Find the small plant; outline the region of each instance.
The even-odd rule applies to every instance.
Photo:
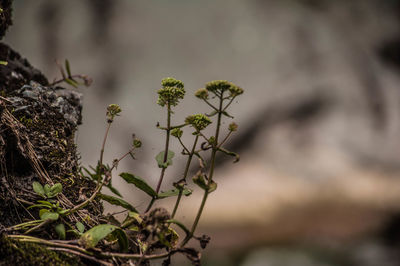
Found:
[[[218,189],[214,176],[217,154],[222,153],[235,158],[234,163],[240,159],[236,153],[226,150],[223,146],[238,127],[234,122],[229,124],[226,135],[222,136],[222,121],[224,117],[231,119],[228,108],[237,97],[243,93],[242,89],[230,82],[222,80],[209,82],[204,88],[197,91],[195,96],[206,103],[211,109],[209,114],[191,114],[181,123],[175,124],[173,120],[174,109],[184,97],[186,93],[183,82],[172,78],[164,78],[161,83],[162,87],[158,91],[158,104],[166,110],[166,125],[157,124],[157,128],[165,133],[165,148],[154,157],[161,172],[155,189],[143,178],[131,173],[120,173],[119,175],[124,181],[140,190],[150,198],[148,204],[143,212],[138,211],[133,205],[122,199],[122,195],[112,185],[112,175],[121,160],[129,156],[135,160],[135,151],[143,146],[141,141],[133,135],[131,149],[108,165],[103,162],[106,143],[112,125],[122,108],[115,104],[108,105],[106,116],[107,125],[100,152],[99,160],[96,167],[82,168],[81,175],[96,182],[96,187],[84,201],[70,209],[62,209],[57,198],[62,192],[62,184],[44,185],[34,181],[33,189],[37,195],[43,198],[28,208],[39,208],[39,219],[16,225],[7,230],[25,230],[24,235],[9,235],[9,237],[22,241],[42,244],[63,249],[66,252],[70,252],[108,265],[111,258],[113,263],[134,260],[140,263],[148,260],[164,258],[164,265],[169,265],[173,254],[183,252],[195,265],[199,265],[200,253],[186,245],[192,238],[198,241],[203,250],[211,239],[208,235],[196,235],[196,230],[204,209],[209,194]],[[123,221],[119,221],[111,214],[104,223],[93,225],[85,232],[85,220],[72,222],[72,215],[86,208],[93,200],[103,200],[125,209],[126,216]],[[190,227],[175,219],[184,195],[189,197],[196,186],[203,191],[203,197]],[[185,167],[182,175],[165,191],[161,191],[162,184],[168,168],[172,166],[175,155],[170,146],[174,137],[182,149],[181,154],[186,157]],[[76,243],[40,239],[25,235],[54,223],[54,230],[60,239],[79,239]],[[171,208],[171,213],[165,208],[153,208],[154,203],[169,197],[176,197],[175,204]],[[199,169],[192,179],[193,185],[187,183],[194,157],[199,160]],[[182,136],[189,133],[193,136],[191,143],[184,143]],[[114,196],[101,193],[103,186],[108,187]],[[214,133],[210,136],[205,133],[205,129],[214,125]],[[67,76],[64,81],[71,77],[68,64],[66,60]],[[184,238],[179,235],[179,230],[183,232]],[[92,250],[101,244],[101,249]],[[115,252],[117,247],[120,252]]]
[[[50,85],[50,86],[54,86],[60,83],[64,82],[70,85],[75,88],[77,88],[81,85],[83,85],[87,87],[91,85],[93,80],[89,77],[87,75],[77,74],[73,74],[71,73],[71,69],[69,61],[66,59],[64,64],[64,68],[57,60],[56,63],[57,65],[61,74],[62,78],[53,81]],[[1,60],[0,63],[1,65]]]

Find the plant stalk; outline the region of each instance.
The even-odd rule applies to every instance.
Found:
[[[218,141],[220,130],[222,114],[223,102],[223,92],[218,96],[220,100],[218,112],[217,127],[216,126],[215,141],[216,143],[213,145],[211,159],[210,171],[209,172],[207,185],[211,184],[214,172],[215,164],[216,154],[218,150]],[[205,190],[204,193],[201,204],[191,229],[190,233],[183,241],[180,246],[183,247],[193,236],[198,224],[204,208],[206,202],[209,194],[209,190]]]
[[[189,171],[190,166],[193,156],[195,152],[195,148],[196,148],[199,137],[199,134],[197,134],[191,151],[190,151],[189,155],[184,172],[183,177],[182,179],[185,180]],[[171,216],[171,219],[173,219],[175,215],[179,205],[182,195],[182,190],[180,190]]]
[[[167,120],[166,139],[165,145],[164,158],[163,162],[164,164],[166,163],[168,158],[169,142],[170,138],[171,122],[171,109],[169,101],[167,104],[168,113],[167,116]],[[160,177],[157,185],[156,192],[158,194],[160,190],[161,186],[164,176],[166,168],[167,167],[163,167],[161,171]]]

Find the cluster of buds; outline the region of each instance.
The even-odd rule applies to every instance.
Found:
[[[196,115],[192,115],[188,116],[185,120],[185,123],[190,125],[194,127],[197,131],[200,131],[206,128],[211,122],[210,118],[203,114],[194,114]]]
[[[183,134],[183,131],[179,128],[175,128],[171,130],[171,135],[177,138],[181,138]]]
[[[229,91],[230,95],[228,96],[233,97],[235,97],[242,94],[243,93],[243,89],[239,87],[232,83],[225,80],[216,80],[210,82],[206,84],[206,87],[198,90],[195,94],[195,96],[201,99],[207,100],[210,92],[216,95],[222,95],[225,91]]]
[[[162,88],[157,91],[159,92],[157,92],[159,96],[157,103],[161,106],[166,106],[164,105],[168,104],[171,106],[176,106],[179,102],[179,100],[183,98],[185,94],[184,85],[182,81],[174,79],[175,78],[164,78],[162,81]]]
[[[141,140],[133,136],[133,139],[132,144],[134,148],[139,148],[143,145],[142,144]]]
[[[119,105],[115,104],[111,104],[107,107],[107,111],[106,115],[108,119],[107,121],[108,123],[112,123],[116,115],[117,117],[121,111],[122,111]]]
[[[204,88],[200,88],[202,89],[198,89],[195,94],[196,97],[204,100],[207,100],[209,96],[208,90]]]
[[[229,131],[233,131],[231,132],[237,131],[238,126],[235,122],[231,122],[233,123],[230,123],[228,127]]]

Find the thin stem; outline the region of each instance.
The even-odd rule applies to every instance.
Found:
[[[154,203],[156,199],[157,198],[153,197],[146,209],[145,212],[146,213],[150,210]]]
[[[175,250],[158,254],[150,255],[132,254],[126,253],[122,253],[104,252],[94,253],[78,246],[67,244],[67,241],[56,241],[46,240],[34,237],[22,235],[7,235],[8,238],[23,242],[41,244],[54,247],[58,247],[76,251],[90,256],[94,256],[104,258],[112,258],[114,257],[130,259],[141,259],[141,258],[149,260],[163,258],[168,256],[175,252],[179,252],[179,250]]]
[[[223,140],[224,141],[220,141],[222,142],[218,145],[218,148],[222,147],[222,146],[227,140],[229,138],[233,131],[229,131],[229,132]]]
[[[134,151],[135,147],[132,148],[122,156],[114,162],[112,167],[110,168],[109,172],[111,172],[119,163],[121,161],[128,155]]]
[[[219,105],[218,114],[217,124],[215,136],[215,143],[213,146],[211,158],[211,163],[210,170],[209,172],[207,185],[211,184],[214,172],[215,164],[216,154],[218,150],[218,140],[220,132],[221,121],[222,115],[223,95],[223,91],[219,97],[220,101]],[[203,196],[202,201],[194,222],[191,229],[190,233],[183,241],[180,246],[183,247],[193,236],[198,224],[204,208],[207,199],[210,192],[206,189]]]
[[[171,219],[173,219],[174,218],[178,208],[180,201],[181,200],[183,191],[181,190],[180,189],[175,205],[173,211],[171,215]]]
[[[60,83],[65,81],[68,77],[68,79],[79,78],[83,79],[86,77],[84,76],[79,74],[75,74],[67,77],[64,77],[58,80],[54,80],[50,85],[51,86],[53,86]]]
[[[64,214],[64,216],[70,215],[71,214],[77,211],[86,206],[92,201],[94,200],[97,195],[101,190],[104,185],[110,180],[111,174],[108,170],[105,174],[106,175],[102,182],[100,184],[100,180],[96,187],[95,191],[93,193],[90,198],[83,202],[77,205]]]
[[[168,158],[169,142],[170,138],[171,122],[171,108],[169,102],[167,104],[168,113],[167,116],[167,123],[166,138],[164,156],[163,161],[164,165],[166,163]],[[166,168],[167,167],[163,167],[161,171],[160,177],[157,185],[156,192],[158,194],[163,180]]]
[[[189,155],[190,152],[184,144],[181,139],[182,138],[178,138],[179,141],[183,148],[184,148],[185,152],[187,152]]]
[[[205,99],[203,99],[206,103],[216,111],[218,111],[218,109],[208,101]]]
[[[101,168],[103,164],[103,158],[105,146],[109,131],[110,128],[112,123],[110,122],[108,122],[108,123],[103,141],[100,154],[100,158],[99,163]]]
[[[225,111],[231,104],[235,98],[236,97],[232,97],[228,104],[224,107],[222,111]]]
[[[47,219],[43,221],[39,224],[31,228],[26,231],[25,230],[25,234],[28,234],[32,232],[37,230],[53,221],[54,220],[48,219]]]
[[[195,152],[195,148],[196,148],[199,137],[199,134],[196,134],[195,140],[191,151],[190,151],[189,155],[184,172],[183,177],[182,179],[185,180],[189,171],[190,166],[193,156]],[[170,219],[173,219],[175,215],[179,205],[182,195],[182,190],[180,190],[171,216],[172,218]],[[187,150],[185,146],[184,146],[186,150]],[[183,143],[182,144],[183,146]]]

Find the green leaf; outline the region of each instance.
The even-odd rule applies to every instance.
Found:
[[[213,181],[209,184],[208,189],[209,194],[210,193],[216,190],[217,188],[217,183],[216,183]]]
[[[112,186],[111,182],[111,180],[107,186],[108,189],[113,193],[120,197],[122,197],[121,193],[115,188]]]
[[[46,195],[47,197],[47,195],[50,191],[50,185],[49,184],[45,184],[43,188],[44,188],[44,191]]]
[[[89,176],[91,178],[96,181],[98,181],[101,177],[101,175],[95,172],[96,173],[91,173],[87,168],[83,167],[83,169]],[[91,166],[92,170],[96,171],[96,169],[95,169],[92,167]],[[84,175],[83,173],[82,171],[82,175]]]
[[[143,220],[139,213],[137,212],[130,211],[129,213],[128,211],[128,215],[129,217],[134,219],[135,220],[140,224],[141,224]]]
[[[68,212],[69,212],[70,209],[65,209],[59,208],[57,211],[57,213],[61,214],[59,215],[63,215]]]
[[[239,161],[240,160],[240,156],[237,153],[229,151],[223,148],[218,148],[218,150],[226,154],[227,155],[235,157],[235,159],[233,163],[235,163]]]
[[[85,247],[86,249],[95,247],[98,243],[100,241],[109,235],[113,233],[114,233],[118,240],[121,249],[125,251],[128,246],[128,242],[127,237],[123,230],[116,226],[108,224],[101,224],[94,227],[87,231],[83,234],[82,235],[79,240],[79,244]]]
[[[203,174],[199,173],[200,174],[195,175],[192,180],[194,180],[192,181],[204,190],[207,190],[208,188],[208,187],[204,178]]]
[[[45,212],[49,212],[49,210],[47,209],[42,209],[40,210],[39,211],[39,217],[43,217],[42,216]]]
[[[103,194],[99,194],[98,197],[110,203],[111,204],[118,206],[120,206],[128,210],[132,211],[137,212],[137,211],[132,205],[125,201],[119,198],[112,196]]]
[[[128,251],[129,246],[129,242],[126,234],[122,229],[118,229],[113,232],[113,237],[114,237],[119,240],[118,241],[119,247],[122,252],[124,252]]]
[[[233,119],[234,117],[229,114],[225,111],[221,112],[222,114],[228,117]]]
[[[178,196],[179,194],[179,190],[177,189],[173,189],[168,191],[159,193],[157,198],[160,199],[161,199],[174,196]],[[182,195],[188,196],[192,194],[192,190],[186,188],[182,190]]]
[[[164,162],[164,156],[165,152],[163,151],[159,153],[155,158],[157,162],[159,167],[162,168],[166,168],[170,165],[172,165],[172,158],[174,157],[175,153],[172,151],[168,151],[167,159],[165,163]]]
[[[62,191],[62,187],[61,183],[57,183],[52,186],[52,187],[48,189],[48,192],[46,192],[47,197],[50,198],[54,197]],[[45,189],[46,191],[46,187],[45,185]]]
[[[70,85],[76,88],[78,88],[78,83],[72,79],[68,78],[65,78],[64,81]]]
[[[43,212],[40,216],[41,220],[49,220],[47,219],[54,220],[58,220],[59,216],[59,214],[54,212],[46,211],[47,212]]]
[[[30,206],[26,209],[36,208],[39,207],[43,207],[51,209],[51,208],[48,207],[50,206],[43,204],[35,204]]]
[[[0,61],[0,65],[6,65],[4,66],[8,65],[8,62],[7,61]]]
[[[66,232],[64,224],[61,223],[55,226],[55,230],[57,233],[59,237],[60,238],[58,239],[65,240],[66,236]]]
[[[48,208],[53,208],[53,204],[48,201],[38,200],[37,202],[41,204],[39,205],[44,205],[50,207]]]
[[[81,222],[77,222],[76,225],[77,230],[81,233],[83,233],[85,231],[85,227]]]
[[[39,195],[45,198],[46,198],[45,193],[45,191],[43,187],[39,182],[35,181],[32,184],[34,192]]]
[[[206,115],[209,117],[211,117],[219,113],[218,112],[218,111],[215,110],[213,111],[209,114]]]
[[[65,67],[69,78],[70,77],[72,76],[71,73],[69,61],[66,59],[65,62]]]
[[[129,173],[121,173],[120,176],[127,182],[134,185],[138,188],[143,191],[147,194],[152,197],[157,197],[157,193],[141,178],[137,176],[133,175]]]
[[[188,228],[180,222],[176,220],[172,219],[166,221],[169,223],[172,223],[177,225],[178,226],[184,231],[187,236],[190,235],[190,232]]]

